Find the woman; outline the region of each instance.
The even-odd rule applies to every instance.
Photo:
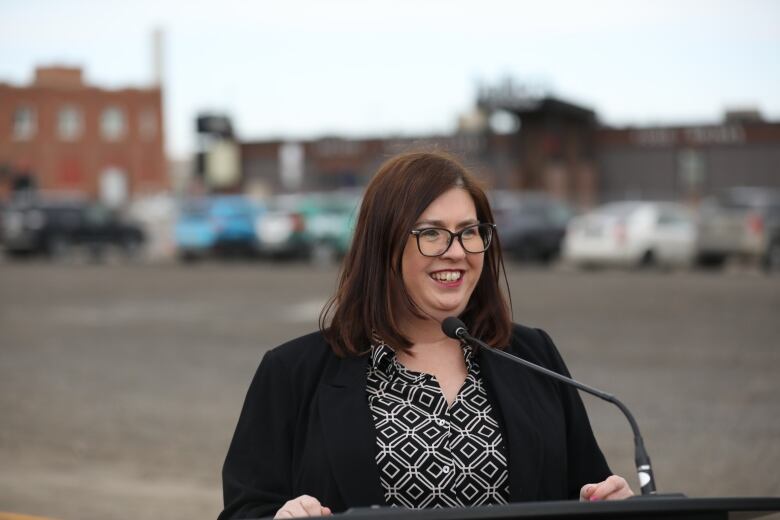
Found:
[[[632,494],[624,479],[612,475],[595,440],[583,405],[575,390],[516,365],[487,350],[478,350],[443,335],[440,322],[448,316],[460,316],[474,335],[495,346],[567,375],[567,369],[547,333],[511,323],[509,307],[498,282],[504,266],[489,204],[477,182],[455,159],[440,153],[406,153],[388,160],[368,185],[358,217],[353,244],[344,262],[337,291],[322,314],[319,332],[289,342],[266,353],[250,387],[223,469],[225,508],[220,518],[320,516],[362,506],[446,507],[577,498],[588,500],[623,498]]]

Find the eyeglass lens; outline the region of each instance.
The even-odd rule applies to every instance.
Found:
[[[492,226],[488,224],[478,224],[480,225],[470,226],[457,233],[453,233],[446,229],[436,228],[430,228],[421,230],[417,235],[417,239],[420,251],[423,255],[430,256],[437,256],[443,254],[449,247],[456,236],[460,237],[460,241],[464,250],[469,253],[479,253],[485,251],[490,244],[492,233]]]

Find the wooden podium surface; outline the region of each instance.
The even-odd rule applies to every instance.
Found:
[[[651,497],[635,497],[627,500],[586,503],[575,501],[534,502],[469,508],[406,510],[399,508],[363,508],[351,509],[340,515],[347,520],[481,520],[523,518],[566,519],[622,518],[638,520],[661,519],[732,519],[747,520],[780,512],[780,497],[734,497],[712,498],[689,498],[682,496],[655,496]]]

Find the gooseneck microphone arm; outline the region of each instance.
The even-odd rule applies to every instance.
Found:
[[[442,330],[449,337],[474,343],[500,356],[569,385],[614,404],[621,410],[629,422],[633,432],[635,448],[635,462],[642,495],[652,495],[656,493],[655,482],[649,456],[646,451],[638,425],[628,408],[614,396],[610,394],[584,384],[541,366],[535,364],[501,350],[491,347],[477,338],[471,336],[462,321],[454,317],[448,317],[442,323]]]

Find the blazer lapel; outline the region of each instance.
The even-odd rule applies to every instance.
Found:
[[[320,393],[319,402],[327,454],[339,489],[344,499],[344,503],[355,507],[377,505],[386,505],[375,458],[376,452],[376,435],[373,420],[370,414],[366,393],[367,356],[339,359],[328,367]]]
[[[513,502],[536,500],[539,482],[538,477],[542,467],[543,460],[540,435],[534,412],[534,404],[530,398],[527,379],[524,375],[522,367],[500,357],[488,349],[480,349],[480,366],[493,402],[502,421],[509,458],[509,477],[510,497]]]

